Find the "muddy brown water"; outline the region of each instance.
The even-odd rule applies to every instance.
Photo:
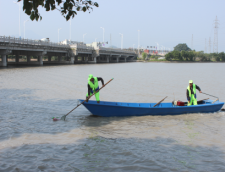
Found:
[[[105,118],[92,116],[82,105],[68,116],[66,121],[53,122],[51,117],[60,117],[67,113],[77,105],[77,99],[84,98],[87,92],[87,79],[89,74],[103,78],[105,82],[112,78],[116,78],[100,92],[100,100],[110,101],[133,102],[157,102],[167,96],[166,102],[170,102],[175,99],[186,101],[185,93],[190,78],[205,92],[219,97],[221,101],[225,101],[225,64],[201,63],[203,64],[184,63],[121,63],[117,64],[78,65],[60,66],[28,67],[0,69],[0,171],[98,171],[147,171],[203,171],[225,171],[225,112],[221,112],[205,114],[199,113],[170,116],[116,117]],[[206,98],[214,98],[198,93],[198,100]]]

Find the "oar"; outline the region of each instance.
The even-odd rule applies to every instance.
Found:
[[[218,97],[205,93],[201,92],[204,94],[215,98],[220,99]]]
[[[62,119],[60,120],[64,120],[65,121],[67,115],[68,115],[78,107],[83,104],[86,100],[83,101],[83,102],[78,105],[68,113],[60,118]],[[103,88],[110,82],[115,78],[113,78],[110,80],[104,85],[96,92],[91,95],[88,99],[88,100],[94,95],[96,95],[94,94],[98,92]]]
[[[165,100],[168,96],[167,96],[155,105],[153,107],[157,106],[158,105]]]

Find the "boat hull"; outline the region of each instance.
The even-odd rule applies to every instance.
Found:
[[[95,101],[84,102],[83,105],[94,115],[106,117],[112,117],[135,116],[156,115],[175,115],[191,113],[211,113],[219,111],[222,107],[223,107],[224,103],[218,101],[212,104],[212,100],[206,100],[208,101],[204,101],[204,104],[192,106],[175,106],[171,104],[173,103],[162,103],[156,107],[152,107],[157,103],[137,103],[115,102],[111,102],[101,101],[99,104]],[[79,100],[82,101],[84,100]]]

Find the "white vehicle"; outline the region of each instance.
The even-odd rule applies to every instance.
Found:
[[[50,42],[49,38],[42,38],[41,41],[46,42]]]

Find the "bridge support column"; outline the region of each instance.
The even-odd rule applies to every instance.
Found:
[[[15,57],[16,64],[17,63],[19,63],[19,57],[18,53]]]
[[[29,63],[31,58],[31,56],[29,55],[27,55],[27,63]]]
[[[38,56],[39,64],[41,66],[43,66],[43,59],[42,61],[43,56]]]
[[[94,57],[94,63],[97,63],[97,57]]]
[[[89,56],[85,57],[85,61],[88,62],[88,57]]]
[[[78,61],[78,56],[75,56],[74,59],[74,63],[77,63]]]
[[[83,55],[82,57],[82,62],[86,61],[85,60],[85,57]]]
[[[73,64],[74,64],[75,60],[75,57],[71,57],[70,63]]]
[[[6,55],[5,54],[1,54],[2,62],[0,62],[0,66],[5,66],[6,68],[7,64]]]
[[[119,61],[119,57],[116,57],[116,61],[118,64]]]
[[[106,58],[106,62],[109,63],[110,59],[110,56],[107,56]]]
[[[51,56],[48,56],[48,62],[51,62]]]
[[[62,61],[62,56],[58,56],[58,62]]]

